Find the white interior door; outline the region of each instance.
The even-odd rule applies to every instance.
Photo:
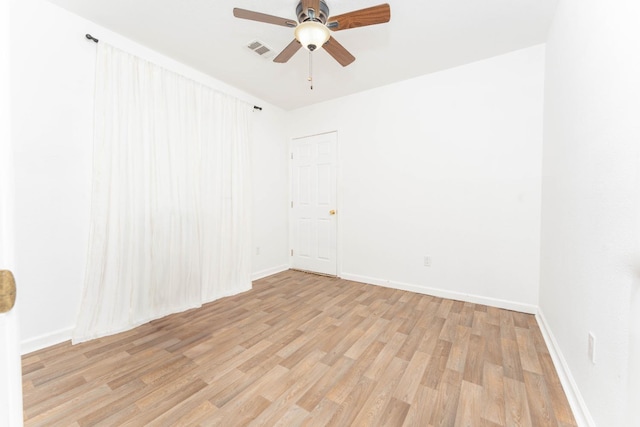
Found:
[[[13,267],[14,240],[13,235],[13,195],[14,191],[12,165],[12,155],[10,121],[10,97],[5,95],[10,93],[9,76],[9,16],[10,12],[9,1],[0,1],[0,93],[6,94],[0,98],[0,269],[9,269]],[[0,315],[0,426],[19,426],[23,425],[22,400],[22,387],[18,324],[18,315],[15,309]]]
[[[292,268],[337,276],[337,219],[336,192],[337,135],[335,132],[296,139],[292,143],[292,197],[291,234],[292,238],[291,263]]]

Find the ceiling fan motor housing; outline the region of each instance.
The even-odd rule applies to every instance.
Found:
[[[314,16],[310,16],[309,11],[307,10],[303,10],[303,5],[301,0],[296,7],[296,14],[300,23],[308,21],[312,21],[319,22],[325,25],[329,16],[329,8],[324,0],[320,0],[319,5],[319,11],[314,11]]]

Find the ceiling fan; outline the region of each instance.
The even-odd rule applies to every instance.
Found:
[[[302,46],[311,52],[322,47],[339,63],[344,67],[350,64],[356,59],[352,54],[332,37],[329,30],[337,31],[389,22],[390,18],[390,4],[383,4],[330,17],[328,6],[324,0],[300,0],[296,8],[297,21],[239,8],[233,8],[234,17],[288,27],[295,28],[295,38],[273,61],[279,63],[286,63]]]

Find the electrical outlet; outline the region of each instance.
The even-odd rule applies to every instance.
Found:
[[[430,267],[431,265],[431,257],[429,256],[424,256],[424,260],[423,262],[425,267]]]
[[[591,332],[589,332],[588,337],[588,356],[592,364],[596,364],[596,340],[595,335]]]

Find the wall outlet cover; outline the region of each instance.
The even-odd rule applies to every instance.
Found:
[[[595,335],[591,332],[589,332],[588,337],[588,356],[591,362],[591,363],[595,365],[596,361],[596,353],[595,349],[596,341]]]

